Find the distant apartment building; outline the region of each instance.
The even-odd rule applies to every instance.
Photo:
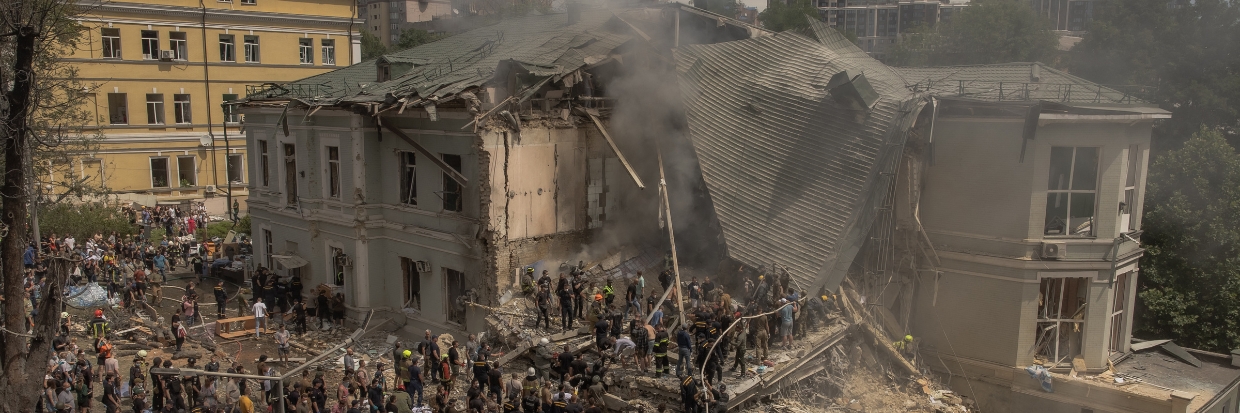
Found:
[[[378,37],[386,47],[399,42],[401,32],[409,27],[411,23],[429,22],[434,19],[454,15],[453,3],[449,0],[361,0],[363,10],[361,14],[366,22],[366,30]]]
[[[212,213],[222,215],[225,192],[241,199],[241,207],[245,210],[247,153],[241,114],[226,111],[221,104],[245,96],[248,84],[280,83],[324,73],[356,62],[360,46],[353,23],[356,10],[352,0],[320,0],[313,7],[277,0],[137,0],[81,3],[86,11],[76,19],[87,28],[75,52],[61,60],[76,68],[79,80],[88,86],[86,103],[97,117],[86,126],[87,133],[99,132],[103,137],[99,147],[59,171],[82,176],[124,198],[148,204],[170,204],[207,200]]]
[[[815,0],[823,21],[843,32],[855,35],[859,46],[872,55],[881,57],[889,46],[896,42],[899,34],[921,26],[932,26],[948,21],[969,4],[968,0]],[[1098,3],[1104,0],[1020,0],[1029,4],[1036,13],[1049,19],[1054,29],[1058,31],[1073,32],[1087,31]]]

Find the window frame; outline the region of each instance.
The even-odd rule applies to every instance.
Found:
[[[327,170],[325,182],[327,185],[327,197],[340,200],[342,195],[341,182],[341,169],[340,150],[339,146],[325,146],[324,151],[325,165]]]
[[[1062,276],[1039,276],[1039,304],[1035,320],[1035,340],[1034,355],[1041,354],[1042,340],[1053,338],[1047,345],[1051,353],[1048,368],[1055,368],[1066,360],[1069,365],[1074,357],[1071,353],[1072,337],[1068,338],[1066,356],[1060,357],[1064,340],[1059,336],[1067,324],[1069,331],[1078,331],[1076,347],[1079,356],[1084,353],[1085,334],[1088,332],[1086,326],[1089,315],[1090,293],[1093,277],[1082,277],[1077,274],[1066,274]],[[1065,296],[1080,298],[1084,298],[1085,302],[1075,308],[1074,312],[1082,314],[1080,319],[1073,318],[1074,314],[1065,316],[1063,312]],[[1045,306],[1051,303],[1052,297],[1048,297],[1046,293],[1056,293],[1055,288],[1057,284],[1057,300],[1053,302],[1056,309],[1054,315]],[[1083,294],[1074,292],[1069,296],[1068,284],[1070,280],[1075,280],[1077,289],[1085,289]],[[1042,328],[1046,324],[1054,324],[1054,327]],[[1072,329],[1073,324],[1080,326]],[[1047,333],[1051,336],[1042,336]]]
[[[240,0],[240,4],[245,5],[256,5],[258,1],[254,0]]]
[[[314,53],[313,38],[299,38],[299,62],[303,65],[314,65]]]
[[[108,93],[108,107],[109,125],[129,125],[130,121],[128,109],[127,93]],[[113,96],[118,96],[120,101],[118,106],[113,106]],[[116,122],[115,120],[118,114],[114,112],[119,109],[119,115],[123,118],[121,122]]]
[[[259,36],[255,35],[243,35],[243,43],[245,63],[250,63],[257,64],[261,63],[261,50],[259,40]]]
[[[259,147],[260,157],[259,159],[260,165],[259,164],[261,174],[260,179],[263,187],[270,187],[269,152],[269,142],[266,140],[256,140]]]
[[[152,189],[171,189],[171,175],[170,156],[154,156],[149,158],[148,164],[149,170],[149,176]],[[156,185],[155,165],[154,162],[161,159],[164,163],[164,176],[165,184],[161,186]]]
[[[335,43],[333,39],[321,39],[320,42],[322,58],[322,65],[328,66],[332,66],[336,65],[336,57],[334,43]]]
[[[222,107],[223,117],[225,124],[240,124],[240,113],[236,111],[237,105],[227,105]],[[236,94],[223,94],[221,102],[226,102],[238,100],[240,95]]]
[[[461,213],[464,209],[464,194],[463,189],[460,184],[453,179],[447,172],[441,170],[442,179],[440,196],[442,200],[443,211]],[[446,164],[456,170],[457,173],[463,174],[464,156],[455,154],[440,153],[440,158]],[[450,200],[449,193],[455,194],[455,208],[449,206]],[[455,157],[460,166],[455,166],[449,161],[450,157]],[[449,191],[449,187],[455,188],[455,191]]]
[[[169,49],[175,53],[174,60],[183,61],[188,61],[187,35],[186,32],[177,31],[169,32]],[[178,35],[182,38],[174,38],[174,35]]]
[[[403,282],[403,296],[404,302],[401,308],[411,308],[420,311],[422,310],[421,285],[421,279],[422,273],[417,271],[416,261],[405,257],[399,257],[401,265]]]
[[[166,117],[163,94],[159,93],[148,93],[146,96],[146,109],[148,120],[148,125],[166,125]],[[157,96],[157,101],[151,98]],[[157,119],[152,119],[153,115]]]
[[[1127,322],[1127,315],[1130,311],[1131,303],[1129,299],[1128,292],[1135,270],[1117,274],[1112,289],[1113,296],[1111,301],[1110,318],[1111,329],[1108,349],[1111,354],[1122,353],[1130,339],[1126,338]]]
[[[1066,200],[1063,232],[1059,234],[1051,234],[1047,233],[1050,226],[1050,208],[1045,209],[1042,232],[1043,237],[1056,238],[1096,238],[1098,231],[1099,187],[1101,179],[1102,146],[1052,146],[1048,159],[1048,163],[1054,163],[1054,153],[1056,148],[1068,148],[1072,150],[1072,156],[1069,160],[1069,169],[1066,181],[1067,189],[1051,189],[1050,174],[1054,172],[1052,165],[1048,167],[1046,198],[1046,206],[1051,203],[1052,196],[1062,195]],[[1072,201],[1074,195],[1087,194],[1092,195],[1093,201],[1090,229],[1088,234],[1072,234]],[[1075,189],[1077,174],[1077,155],[1080,149],[1095,149],[1093,189]]]
[[[191,96],[188,94],[174,94],[174,124],[192,124],[192,115]]]
[[[1140,230],[1139,219],[1139,194],[1142,157],[1140,145],[1136,144],[1130,144],[1127,150],[1127,167],[1125,171],[1125,182],[1121,201],[1119,233],[1125,233],[1134,232]]]
[[[111,28],[105,27],[100,30],[102,57],[104,59],[122,59],[122,47],[120,30],[116,28]]]
[[[143,60],[157,60],[160,58],[159,54],[160,50],[159,41],[159,32],[156,30],[141,30],[140,35],[142,50]],[[148,37],[148,35],[152,35],[155,37]]]
[[[274,256],[273,258],[274,238],[270,229],[264,228],[261,229],[264,238],[265,256],[267,267],[269,269],[274,269]]]
[[[177,188],[193,188],[198,186],[197,158],[193,155],[176,155],[177,163]],[[182,161],[186,159],[190,160],[189,164],[190,164],[189,172],[190,176],[189,185],[182,185],[180,181],[185,178],[182,177],[184,171],[182,167],[183,165]]]
[[[235,63],[236,61],[235,35],[231,34],[220,34],[219,39],[220,53],[219,57],[221,62]]]
[[[245,184],[245,158],[243,153],[231,153],[226,155],[226,180],[230,185],[235,184]],[[235,166],[237,173],[233,175],[232,170]],[[236,162],[233,161],[234,157],[238,159]]]
[[[400,151],[398,155],[400,179],[398,183],[400,187],[398,202],[404,205],[418,207],[417,180],[417,156],[416,152],[410,151]]]

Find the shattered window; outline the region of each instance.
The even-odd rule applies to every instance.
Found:
[[[1040,285],[1037,328],[1036,335],[1036,357],[1047,367],[1055,367],[1062,363],[1071,364],[1072,360],[1081,354],[1081,347],[1090,278],[1043,278]]]
[[[1127,272],[1117,275],[1115,281],[1113,289],[1111,321],[1111,335],[1109,349],[1112,353],[1117,353],[1125,351],[1125,344],[1129,342],[1129,336],[1125,334],[1127,321],[1126,312],[1128,304],[1128,296],[1131,272]]]
[[[416,165],[416,156],[414,152],[400,152],[401,165],[400,168],[401,175],[400,202],[407,205],[417,206]]]
[[[462,203],[461,188],[458,182],[446,173],[443,173],[442,180],[443,194],[442,192],[443,205],[443,209],[447,211],[462,211]],[[442,160],[450,167],[460,174],[462,167],[462,160],[460,155],[448,154],[442,154]]]
[[[1051,151],[1046,208],[1044,235],[1093,236],[1096,204],[1096,192],[1098,173],[1099,149],[1095,147],[1053,147]]]

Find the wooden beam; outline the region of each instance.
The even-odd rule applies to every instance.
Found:
[[[425,157],[430,159],[432,163],[439,167],[445,173],[451,178],[463,187],[466,187],[468,180],[460,173],[448,165],[440,158],[415,141],[402,131],[394,126],[389,122],[383,122],[383,127],[395,134],[415,149],[419,153]]]
[[[627,161],[601,123],[601,122],[595,114],[588,111],[584,111],[601,133],[630,175],[640,189],[645,189],[645,185]]]

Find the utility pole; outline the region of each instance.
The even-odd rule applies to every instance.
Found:
[[[660,179],[660,187],[662,195],[662,203],[666,216],[669,241],[671,248],[672,265],[675,278],[675,287],[678,292],[676,300],[681,325],[684,326],[686,318],[683,308],[683,291],[679,291],[682,285],[678,265],[678,258],[674,234],[673,224],[670,207],[666,178],[664,172],[661,147],[658,150],[658,155]]]
[[[229,162],[231,152],[227,129],[227,122],[234,108],[229,102],[221,102],[223,114],[223,135],[225,146],[225,159],[226,161],[225,170],[226,200],[226,210],[235,225],[239,219],[237,212],[232,208],[233,198],[232,200],[231,170]],[[214,165],[218,168],[218,162]]]

